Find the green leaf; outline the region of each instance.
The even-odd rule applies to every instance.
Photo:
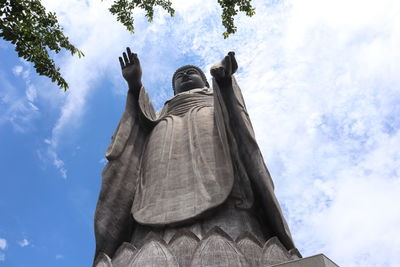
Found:
[[[175,11],[172,7],[172,3],[168,0],[115,0],[109,10],[113,15],[117,16],[117,20],[123,24],[127,29],[127,30],[133,34],[135,30],[133,22],[134,22],[133,13],[135,9],[143,9],[147,18],[149,22],[153,22],[154,11],[154,7],[159,6],[165,10],[172,16],[174,16]]]
[[[113,15],[117,16],[117,20],[121,22],[126,27],[129,32],[134,33],[134,24],[133,11],[138,8],[143,9],[149,22],[153,22],[154,11],[154,7],[159,6],[168,12],[173,17],[176,11],[172,7],[172,3],[168,0],[115,0],[109,10]],[[234,23],[234,17],[240,12],[244,12],[248,16],[252,16],[255,14],[255,10],[251,4],[251,0],[217,0],[222,9],[221,20],[222,18],[222,23],[226,30],[223,34],[223,38],[228,38],[230,34],[236,33],[237,29]]]
[[[19,56],[32,63],[35,69],[38,74],[46,76],[59,85],[64,90],[68,89],[68,84],[63,78],[60,73],[60,69],[56,67],[54,61],[50,58],[49,51],[58,53],[63,49],[70,51],[72,55],[77,53],[80,58],[85,54],[71,44],[68,39],[63,33],[63,29],[59,24],[55,13],[47,12],[40,0],[0,0],[1,19],[0,30],[0,36],[5,40],[10,42],[15,45],[15,50]]]

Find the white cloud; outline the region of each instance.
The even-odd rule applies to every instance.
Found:
[[[13,72],[17,77],[21,77],[25,83],[26,87],[25,95],[22,95],[16,87],[14,82],[10,82],[3,72],[0,72],[0,81],[2,85],[2,90],[0,93],[0,125],[7,122],[11,124],[16,132],[28,132],[34,128],[33,122],[39,115],[39,109],[34,103],[37,96],[36,88],[31,82],[29,72],[29,70],[25,70],[23,66],[19,65],[13,68]]]
[[[27,84],[26,97],[31,104],[35,100],[37,96],[37,92],[35,86],[31,84],[29,84],[28,86]]]
[[[67,179],[68,177],[68,170],[66,169],[64,161],[61,159],[56,151],[55,147],[49,139],[44,139],[45,148],[36,149],[36,153],[41,162],[46,165],[50,164],[52,165],[59,171],[60,175],[63,179]]]
[[[5,250],[7,247],[7,240],[4,238],[0,238],[0,250]],[[5,260],[5,255],[6,257],[5,253],[4,253],[0,251],[0,262],[6,261]]]
[[[29,245],[30,243],[25,237],[24,239],[18,242],[18,243],[20,246],[21,247],[25,247]]]
[[[66,172],[66,167],[56,152],[61,137],[70,133],[72,126],[78,127],[88,96],[94,92],[98,82],[105,76],[115,82],[115,91],[124,92],[125,88],[119,73],[116,58],[129,43],[141,58],[144,82],[158,108],[171,94],[170,77],[179,64],[192,63],[208,67],[230,50],[235,50],[240,66],[237,77],[242,88],[259,143],[276,185],[276,192],[289,221],[296,243],[305,256],[322,252],[342,266],[395,266],[400,261],[398,228],[400,213],[393,203],[398,203],[400,154],[399,120],[400,52],[400,3],[388,0],[378,1],[345,0],[325,1],[310,0],[294,1],[254,1],[257,14],[250,19],[242,15],[235,19],[238,29],[237,34],[223,41],[220,13],[215,1],[174,2],[177,10],[175,18],[171,19],[163,12],[156,12],[154,22],[150,25],[138,16],[135,21],[136,33],[132,38],[108,13],[103,2],[92,1],[45,1],[59,16],[74,43],[86,52],[86,57],[80,60],[69,56],[62,58],[62,68],[71,88],[62,104],[61,113],[49,139],[49,155],[55,166]],[[197,62],[182,62],[187,57]]]
[[[244,59],[239,77],[260,145],[277,187],[277,193],[289,220],[297,244],[305,256],[323,252],[343,266],[395,266],[399,262],[397,225],[400,220],[400,213],[394,210],[394,203],[398,203],[400,157],[397,149],[400,145],[398,131],[400,126],[398,105],[400,98],[399,87],[400,81],[396,73],[400,68],[399,58],[400,52],[394,48],[400,45],[399,19],[393,15],[394,2],[353,1],[350,5],[347,1],[288,1],[288,7],[281,15],[279,6],[264,11],[280,24],[264,28],[254,27],[254,43],[238,49],[237,54],[258,56]]]
[[[67,168],[57,152],[59,141],[64,134],[73,133],[75,128],[79,126],[80,119],[84,111],[87,97],[98,85],[98,81],[102,79],[106,74],[105,70],[110,71],[109,66],[116,66],[110,70],[115,72],[118,66],[110,63],[116,61],[120,50],[127,43],[130,37],[120,24],[116,23],[115,18],[108,12],[107,3],[100,1],[93,0],[84,2],[75,0],[70,1],[44,1],[44,4],[48,9],[56,12],[68,36],[72,36],[70,39],[72,43],[84,51],[86,57],[79,59],[76,57],[72,57],[68,54],[64,55],[59,58],[63,75],[68,82],[70,87],[69,91],[60,98],[60,94],[51,96],[57,99],[57,103],[62,106],[59,114],[61,114],[53,128],[49,143],[45,153],[56,168],[58,168],[62,177],[67,178]],[[122,44],[118,47],[116,44]]]
[[[23,71],[23,67],[20,65],[16,65],[18,66],[15,66],[12,70],[15,76],[19,76],[22,72]]]
[[[53,164],[60,172],[61,176],[65,179],[67,178],[67,170],[65,167],[64,161],[60,159],[57,153],[55,153],[51,148],[47,151],[48,153],[48,154],[52,160]]]
[[[103,164],[101,165],[106,165],[107,161],[108,162],[106,158],[103,158],[99,160],[98,163]]]
[[[5,250],[7,247],[7,240],[4,238],[0,238],[0,250]]]

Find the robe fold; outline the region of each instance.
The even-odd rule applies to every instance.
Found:
[[[295,247],[289,228],[274,193],[274,185],[268,170],[265,164],[260,150],[256,141],[253,129],[246,107],[241,91],[234,77],[233,76],[231,82],[221,87],[214,79],[213,84],[214,94],[216,95],[215,99],[218,103],[215,104],[217,116],[221,116],[225,124],[230,144],[232,159],[237,161],[239,172],[242,179],[248,178],[251,182],[253,191],[261,203],[263,214],[263,221],[267,223],[269,229],[273,236],[277,236],[284,246],[289,250]]]
[[[225,201],[232,190],[234,174],[225,132],[219,128],[224,127],[223,123],[218,127],[214,115],[214,98],[211,91],[200,89],[179,94],[167,101],[149,136],[143,153],[136,192],[133,203],[132,212],[134,220],[142,224],[160,226],[172,224],[182,224],[199,216],[206,211],[221,204]]]
[[[214,81],[213,91],[197,89],[174,96],[171,100],[167,101],[159,116],[156,115],[145,90],[141,88],[138,96],[128,93],[126,108],[105,156],[109,161],[103,171],[103,179],[95,216],[96,254],[103,252],[112,257],[118,247],[124,242],[129,242],[135,225],[166,226],[190,222],[224,203],[230,196],[238,200],[236,204],[236,208],[250,208],[256,198],[262,208],[262,221],[266,223],[269,230],[280,239],[287,249],[293,249],[294,245],[288,228],[274,193],[274,186],[255,139],[254,134],[241,92],[233,76],[231,83],[220,85]]]

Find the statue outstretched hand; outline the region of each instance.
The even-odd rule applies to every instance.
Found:
[[[142,85],[141,80],[142,75],[142,71],[139,60],[136,53],[132,53],[129,47],[127,47],[126,52],[127,53],[123,52],[123,57],[119,57],[119,61],[121,66],[122,74],[122,75],[127,82],[130,90],[138,90],[140,89]]]
[[[217,63],[212,66],[210,71],[212,76],[219,82],[222,82],[230,80],[231,76],[235,73],[238,67],[237,61],[236,61],[235,57],[235,53],[231,51],[224,58],[221,62]]]

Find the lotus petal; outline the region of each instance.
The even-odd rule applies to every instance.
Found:
[[[112,260],[113,266],[114,267],[124,267],[129,266],[129,265],[132,261],[137,251],[137,250],[132,244],[125,242],[118,248]]]
[[[170,241],[168,246],[170,250],[176,258],[178,262],[180,267],[187,267],[189,266],[196,248],[199,242],[199,238],[193,233],[187,230],[180,230],[174,235]]]
[[[128,267],[140,267],[144,266],[149,267],[158,267],[162,266],[169,267],[179,267],[178,263],[176,259],[166,246],[166,242],[158,236],[152,233],[150,233],[146,238],[146,240],[143,245],[140,249],[136,254],[132,262]]]
[[[222,267],[248,267],[250,266],[245,257],[241,252],[236,246],[235,242],[222,230],[218,227],[215,227],[207,233],[196,249],[190,266],[195,267],[217,266]]]
[[[246,233],[240,235],[236,240],[237,246],[245,256],[248,261],[252,267],[259,267],[261,264],[262,247],[260,242],[250,233],[248,232],[244,232]]]
[[[99,253],[98,256],[97,256],[93,266],[96,267],[113,267],[111,260],[105,253]]]
[[[262,266],[270,266],[276,264],[283,263],[292,260],[291,256],[284,246],[282,244],[277,237],[271,237],[265,244],[262,253]]]

